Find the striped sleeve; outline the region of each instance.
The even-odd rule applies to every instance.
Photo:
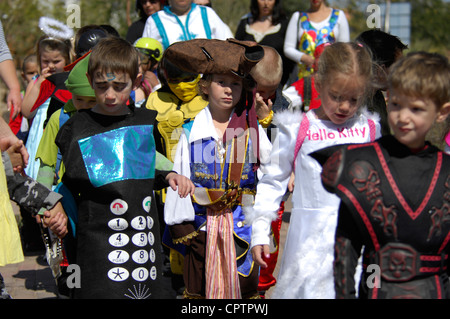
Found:
[[[0,22],[0,63],[6,60],[12,60],[12,56],[10,52],[9,48],[6,41],[4,33],[3,28],[1,21]]]

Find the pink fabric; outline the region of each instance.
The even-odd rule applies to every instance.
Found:
[[[295,172],[296,159],[299,151],[306,137],[307,132],[309,128],[309,120],[305,114],[301,122],[299,130],[297,137],[294,154],[293,168]]]
[[[236,255],[233,234],[233,212],[228,208],[217,212],[207,208],[207,224],[206,261],[205,269],[206,283],[205,293],[207,299],[241,299],[240,287],[236,261]]]
[[[370,135],[370,140],[371,142],[375,141],[376,137],[376,126],[374,121],[370,119],[368,120]]]

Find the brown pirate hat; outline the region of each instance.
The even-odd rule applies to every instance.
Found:
[[[164,57],[181,69],[188,72],[200,74],[211,74],[232,73],[244,78],[256,63],[262,59],[264,55],[264,51],[262,47],[254,42],[246,41],[241,41],[234,39],[221,40],[213,39],[192,39],[194,40],[183,41],[174,43],[167,48],[164,53]]]

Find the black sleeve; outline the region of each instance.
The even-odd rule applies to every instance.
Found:
[[[8,155],[6,152],[2,152],[2,159],[4,164],[8,190],[10,199],[17,203],[17,204],[33,214],[37,214],[42,208],[48,210],[52,208],[61,200],[63,196],[50,190],[30,177],[19,174],[14,172]]]
[[[155,142],[155,146],[157,151],[162,154],[166,154],[165,146],[163,138],[160,132],[158,127],[159,125],[159,123],[155,120],[153,132]]]
[[[351,299],[355,298],[355,281],[354,277],[356,268],[358,264],[358,259],[361,253],[362,243],[359,237],[358,229],[350,213],[345,205],[341,202],[338,215],[338,223],[336,231],[335,246],[334,277],[335,285],[336,299]]]
[[[168,182],[166,181],[166,177],[168,174],[172,172],[177,173],[173,171],[169,171],[155,170],[155,175],[154,190],[160,190],[165,188],[169,186]]]

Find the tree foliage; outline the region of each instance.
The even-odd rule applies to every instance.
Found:
[[[23,1],[5,0],[0,3],[1,19],[6,39],[12,54],[15,58],[22,57],[31,53],[34,53],[36,40],[40,31],[38,27],[38,20],[42,13],[38,4],[38,0]]]
[[[8,44],[16,60],[16,65],[20,65],[22,59],[27,55],[34,52],[36,41],[43,33],[38,27],[38,22],[41,15],[55,18],[64,23],[68,18],[67,6],[68,0],[29,0],[25,1],[15,0],[1,0],[0,5],[0,14]],[[410,49],[418,49],[431,50],[448,55],[449,51],[447,47],[450,40],[450,31],[447,20],[450,15],[450,2],[445,0],[411,0],[412,5],[411,38]],[[129,16],[133,22],[138,17],[134,11],[134,0],[71,0],[80,6],[80,26],[91,24],[108,24],[117,29],[120,35],[125,36],[128,27],[127,18],[127,1],[130,6]],[[345,10],[350,26],[352,40],[358,34],[368,28],[366,22],[368,14],[362,8],[367,5],[369,0],[335,0],[333,6]],[[229,26],[233,33],[241,17],[249,11],[250,0],[212,0],[214,9]],[[289,16],[295,11],[308,9],[309,1],[283,0],[283,8]],[[384,0],[371,0],[370,3],[380,3]]]
[[[448,23],[448,19],[450,16],[450,1],[434,0],[412,0],[412,30],[411,30],[413,37],[412,46],[417,50],[422,50],[438,52],[446,55],[450,55],[450,50],[449,46],[450,40],[450,27]]]

